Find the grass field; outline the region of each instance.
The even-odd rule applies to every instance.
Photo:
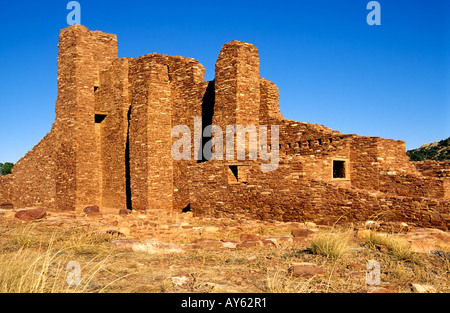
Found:
[[[296,293],[333,292],[349,293],[378,291],[385,292],[414,292],[413,284],[422,284],[432,292],[449,292],[449,254],[444,252],[438,253],[415,253],[410,250],[408,242],[394,234],[386,235],[371,232],[364,238],[357,237],[351,229],[322,228],[306,241],[299,244],[282,244],[235,249],[227,249],[214,247],[198,249],[185,249],[186,242],[194,240],[195,235],[187,238],[176,230],[166,235],[163,241],[183,247],[184,253],[151,253],[116,248],[111,242],[122,238],[99,229],[80,227],[59,227],[43,226],[38,223],[4,222],[0,223],[0,292],[7,293],[23,292],[27,293],[56,292],[106,293],[111,292],[127,293],[140,292],[202,292]],[[290,269],[294,263],[311,263],[323,269],[323,274],[310,277],[295,277]],[[368,286],[366,277],[370,271],[366,267],[370,260],[374,260],[380,264],[380,286]],[[267,227],[259,230],[260,234],[287,235],[289,229]],[[225,232],[209,234],[216,239],[231,235]],[[236,238],[243,234],[233,233]]]

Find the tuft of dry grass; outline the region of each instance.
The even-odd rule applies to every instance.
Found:
[[[322,255],[328,258],[337,259],[341,259],[345,257],[349,254],[351,247],[350,243],[352,235],[350,231],[322,231],[314,235],[310,247],[312,253]]]
[[[371,231],[366,239],[365,245],[372,246],[380,245],[384,246],[388,248],[390,253],[397,258],[402,261],[419,262],[413,252],[411,251],[410,244],[407,240],[397,237],[399,236],[382,234],[372,231]]]
[[[296,278],[291,275],[289,275],[288,271],[279,268],[275,268],[266,271],[265,283],[263,287],[263,291],[271,293],[308,293],[314,291],[311,282],[313,278],[310,278],[306,280]]]

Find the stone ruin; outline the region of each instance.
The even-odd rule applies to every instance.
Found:
[[[449,162],[412,163],[406,155],[404,141],[344,134],[319,125],[284,119],[279,109],[279,94],[276,84],[260,77],[258,49],[251,44],[235,41],[225,44],[217,58],[214,81],[204,81],[205,68],[194,59],[153,53],[137,58],[118,58],[116,35],[90,30],[80,25],[74,25],[60,31],[58,66],[58,90],[55,121],[50,132],[16,164],[11,175],[0,176],[0,205],[17,208],[40,207],[52,210],[81,210],[87,206],[97,205],[103,210],[135,210],[158,209],[178,212],[191,211],[196,215],[219,217],[245,216],[249,218],[333,224],[339,222],[355,222],[375,219],[406,222],[413,225],[448,230],[450,223],[450,189]],[[178,138],[171,135],[174,125],[186,125],[192,133],[201,132],[209,124],[220,125],[224,130],[226,125],[279,125],[278,147],[273,147],[269,135],[268,150],[279,149],[278,169],[271,171],[261,171],[261,160],[250,159],[247,146],[244,160],[195,160],[175,160],[170,151]],[[192,156],[202,148],[208,138],[191,136]],[[200,117],[203,125],[195,125],[195,119]]]

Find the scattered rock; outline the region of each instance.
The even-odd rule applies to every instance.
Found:
[[[365,229],[358,229],[357,232],[357,237],[361,239],[365,239],[369,237],[372,231],[373,230]]]
[[[215,226],[208,226],[204,227],[203,231],[206,232],[217,232],[219,229],[219,227]]]
[[[194,243],[205,243],[209,242],[216,241],[216,240],[208,238],[197,238],[199,239],[195,239],[195,240],[191,242]]]
[[[222,242],[222,247],[225,248],[233,249],[237,248],[237,243],[233,242],[226,241],[228,242]]]
[[[243,241],[257,241],[261,238],[258,235],[254,234],[243,234],[242,236],[241,234],[240,240]]]
[[[126,227],[119,227],[119,230],[118,231],[126,235],[127,236],[129,236],[131,232],[130,228]]]
[[[92,206],[89,206],[85,208],[84,208],[83,212],[87,214],[98,213],[100,212],[100,210],[98,206],[96,205]]]
[[[431,239],[425,239],[425,238],[422,240],[415,240],[411,242],[411,244],[410,248],[412,252],[424,253],[428,253],[432,251],[435,247],[435,240]]]
[[[349,269],[360,270],[360,271],[362,270],[366,270],[366,265],[354,263],[347,265],[348,270]]]
[[[290,272],[292,276],[299,277],[303,277],[307,278],[315,276],[322,276],[323,274],[323,268],[319,267],[312,263],[302,262],[304,263],[293,263],[290,268],[289,271]]]
[[[185,252],[181,247],[177,245],[159,241],[155,240],[147,240],[143,242],[140,242],[136,240],[124,239],[118,239],[116,240],[112,240],[111,244],[120,249],[129,250],[148,253],[153,254],[178,253]]]
[[[430,253],[431,253],[435,255],[439,256],[443,258],[447,258],[450,259],[450,252],[447,252],[440,250],[433,249]]]
[[[263,244],[269,244],[268,241],[276,245],[278,245],[282,243],[291,243],[293,242],[293,238],[288,236],[266,236],[260,240],[264,241],[263,242]]]
[[[380,222],[372,221],[373,220],[369,220],[365,222],[365,228],[370,229],[378,229],[380,225]]]
[[[263,246],[263,242],[260,240],[245,240],[247,241],[243,241],[243,242],[236,245],[237,248],[241,248],[258,247]]]
[[[45,210],[41,208],[37,208],[35,209],[30,209],[18,211],[19,212],[15,213],[15,218],[17,218],[24,221],[30,221],[44,218],[47,214]]]
[[[411,244],[411,251],[414,252],[425,253],[429,253],[434,250],[447,250],[450,246],[450,233],[440,230],[436,229],[424,228],[417,228],[406,233],[400,234],[398,236],[410,242]]]
[[[387,232],[397,233],[402,232],[409,232],[411,228],[410,226],[403,222],[381,222],[378,229],[377,228],[378,231]]]
[[[192,218],[193,216],[193,212],[189,211],[187,212],[183,212],[182,215],[183,218]]]
[[[189,281],[189,274],[180,274],[180,275],[172,277],[171,276],[171,280],[172,282],[175,287],[184,287]]]
[[[137,240],[127,239],[121,239],[119,240],[112,240],[111,243],[114,246],[120,249],[132,250],[132,246],[135,244],[139,244]]]
[[[174,244],[159,241],[155,240],[146,240],[146,241],[133,244],[130,248],[134,251],[144,252],[152,254],[178,253],[186,252],[179,246]]]
[[[120,209],[119,211],[119,215],[124,216],[128,215],[130,212],[128,209]]]
[[[223,247],[223,243],[219,241],[215,240],[205,240],[199,239],[195,241],[197,241],[190,245],[190,248],[195,249],[211,248],[218,247]]]
[[[239,240],[235,239],[223,238],[225,239],[221,239],[220,241],[224,242],[228,242],[235,243],[236,244],[240,242]]]
[[[216,284],[211,282],[206,282],[202,284],[202,288],[203,287],[207,289],[211,289],[211,290],[215,288]]]
[[[126,235],[123,233],[117,230],[107,230],[106,233],[111,235],[115,235],[119,237],[121,236],[125,237]]]
[[[269,245],[275,246],[277,242],[276,240],[272,239],[261,239],[262,244],[265,246],[271,246]]]
[[[427,285],[415,284],[411,284],[412,290],[413,292],[420,293],[432,293],[436,292],[435,288],[431,286]]]
[[[294,237],[303,238],[303,237],[307,237],[315,233],[312,230],[308,229],[293,229],[291,233]]]
[[[387,246],[379,244],[375,244],[375,248],[381,252],[383,253],[387,253],[389,252],[389,248]]]
[[[6,209],[4,210],[9,209],[7,210],[11,209],[15,209],[14,208],[13,204],[8,203],[4,203],[0,205],[0,209]]]
[[[359,293],[392,293],[392,291],[386,288],[377,286],[373,286],[366,288],[360,290]]]

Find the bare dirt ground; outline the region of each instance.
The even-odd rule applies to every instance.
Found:
[[[195,217],[190,213],[174,213],[157,211],[135,212],[128,214],[72,212],[68,213],[47,211],[45,217],[29,221],[22,221],[16,217],[17,210],[3,208],[0,212],[0,292],[81,292],[98,293],[171,292],[194,293],[337,293],[405,293],[416,292],[449,293],[450,234],[441,230],[415,228],[402,223],[387,223],[372,221],[363,224],[331,227],[305,223],[248,220],[243,216],[219,219]]]

